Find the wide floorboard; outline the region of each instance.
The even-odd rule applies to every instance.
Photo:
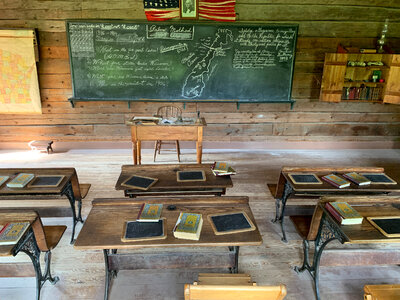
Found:
[[[239,173],[233,177],[234,187],[228,190],[227,195],[249,195],[252,210],[263,237],[263,245],[255,247],[240,247],[239,272],[248,273],[260,285],[286,284],[288,292],[287,299],[314,299],[311,277],[307,273],[295,274],[293,267],[302,263],[302,243],[292,224],[287,220],[288,243],[281,242],[279,225],[270,222],[275,213],[275,201],[270,191],[270,187],[276,184],[281,166],[342,166],[347,165],[370,166],[381,166],[394,171],[400,170],[400,150],[291,150],[251,151],[205,151],[202,162],[229,161]],[[89,150],[72,150],[64,153],[40,154],[29,151],[20,151],[0,150],[0,167],[76,167],[80,182],[92,184],[91,190],[84,201],[83,216],[87,215],[91,207],[91,199],[103,197],[123,197],[122,192],[113,190],[122,164],[132,164],[131,150],[127,149],[103,150],[87,149]],[[69,243],[71,228],[71,218],[44,218],[43,224],[68,224],[68,229],[57,248],[53,251],[52,272],[61,278],[55,286],[46,283],[42,290],[42,300],[65,299],[103,299],[104,283],[104,264],[102,251],[77,251]],[[196,279],[197,273],[204,270],[140,270],[120,272],[112,285],[110,299],[183,299],[183,285]],[[346,267],[322,267],[320,274],[322,299],[362,299],[364,284],[400,283],[400,268],[396,266],[373,266],[359,267],[350,266]],[[35,282],[33,277],[15,277],[0,278],[0,299],[26,300],[35,298]],[[176,163],[176,153],[168,153],[157,156],[157,163]],[[185,163],[195,162],[195,152],[184,149],[181,160]],[[28,262],[28,257],[21,253],[16,258],[0,259],[0,264],[11,261]],[[153,163],[152,152],[144,150],[142,163]],[[341,245],[332,243],[333,248]],[[68,201],[62,204],[68,207]]]

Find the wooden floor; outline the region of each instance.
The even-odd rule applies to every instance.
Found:
[[[380,166],[393,170],[400,170],[400,150],[322,150],[308,151],[302,150],[243,152],[206,152],[203,156],[203,162],[212,162],[216,160],[231,162],[238,174],[233,177],[234,187],[228,190],[227,195],[249,195],[252,210],[263,237],[263,245],[255,247],[240,247],[239,272],[249,273],[259,285],[274,285],[282,283],[287,285],[288,295],[285,299],[314,299],[311,277],[306,273],[298,275],[293,271],[293,267],[300,264],[302,259],[301,241],[295,232],[294,227],[287,220],[288,243],[281,242],[279,226],[270,222],[274,215],[275,205],[267,184],[276,184],[281,166],[316,166],[349,165]],[[83,217],[89,212],[92,199],[98,197],[123,197],[122,192],[113,190],[122,164],[132,164],[131,150],[127,149],[113,150],[95,150],[75,150],[63,153],[45,154],[35,154],[29,151],[12,152],[4,150],[0,151],[0,167],[76,167],[80,182],[93,184],[84,202]],[[68,229],[59,245],[53,252],[52,270],[54,275],[60,276],[60,281],[54,286],[47,282],[43,288],[41,299],[102,299],[104,283],[104,264],[102,251],[77,251],[69,243],[71,228],[71,218],[46,218],[43,224],[68,224]],[[195,280],[198,270],[160,270],[142,271],[121,271],[112,284],[110,299],[183,299],[183,284]],[[321,267],[321,299],[362,299],[364,284],[375,284],[400,283],[400,268],[395,266],[350,267]],[[20,277],[16,278],[0,278],[0,299],[35,299],[35,278]],[[158,156],[158,163],[176,162],[176,155],[169,153]],[[195,162],[195,152],[183,152],[182,163]],[[144,151],[142,163],[152,163],[152,153]],[[20,253],[14,260],[28,262],[27,255]],[[3,258],[0,262],[7,262]]]

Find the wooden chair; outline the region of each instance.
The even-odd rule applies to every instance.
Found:
[[[181,118],[182,112],[182,111],[179,107],[173,106],[162,106],[158,108],[156,115],[163,118],[163,119],[168,118]],[[155,163],[157,152],[160,154],[162,144],[167,144],[167,142],[165,141],[157,140],[155,143],[154,156],[153,160]],[[180,147],[178,139],[177,141],[176,139],[175,143],[178,160],[179,163],[180,161]]]
[[[400,285],[398,284],[389,284],[385,285],[365,285],[364,288],[364,300],[395,300],[400,299]]]
[[[185,291],[184,289],[185,300],[225,300],[236,299],[245,300],[250,299],[254,300],[258,299],[269,300],[279,300],[284,298],[287,293],[285,285],[271,286],[257,286],[257,284],[252,281],[250,275],[244,274],[229,274],[209,273],[199,274],[198,281],[191,284],[185,284]]]

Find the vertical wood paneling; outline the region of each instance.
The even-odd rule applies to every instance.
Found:
[[[297,47],[292,97],[296,102],[292,111],[289,104],[241,104],[239,111],[234,103],[191,103],[186,105],[184,116],[195,116],[198,110],[209,123],[204,135],[206,141],[286,141],[290,140],[323,141],[400,140],[400,106],[365,103],[323,103],[318,101],[321,85],[323,81],[322,74],[325,54],[335,52],[339,43],[348,47],[374,48],[385,18],[390,18],[387,43],[396,52],[400,52],[400,3],[394,0],[386,1],[374,1],[336,0],[332,1],[310,0],[238,0],[236,7],[239,21],[256,21],[276,23],[299,23],[299,35]],[[152,115],[162,103],[133,103],[131,109],[124,102],[78,102],[73,109],[67,100],[72,94],[65,26],[65,20],[70,18],[119,19],[141,20],[145,19],[141,0],[126,1],[64,0],[53,1],[33,0],[0,0],[0,27],[16,28],[37,28],[40,47],[40,60],[38,66],[43,112],[42,116],[18,115],[3,115],[0,119],[0,142],[15,142],[41,138],[72,141],[93,140],[103,141],[112,140],[129,140],[129,132],[123,122],[132,115]],[[396,101],[399,90],[389,94]]]

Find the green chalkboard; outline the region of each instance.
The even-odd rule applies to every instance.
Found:
[[[71,21],[66,23],[73,88],[73,96],[70,101],[91,100],[162,101],[195,102],[209,101],[250,102],[291,102],[291,92],[293,69],[298,25],[226,23],[166,23],[99,21]]]

